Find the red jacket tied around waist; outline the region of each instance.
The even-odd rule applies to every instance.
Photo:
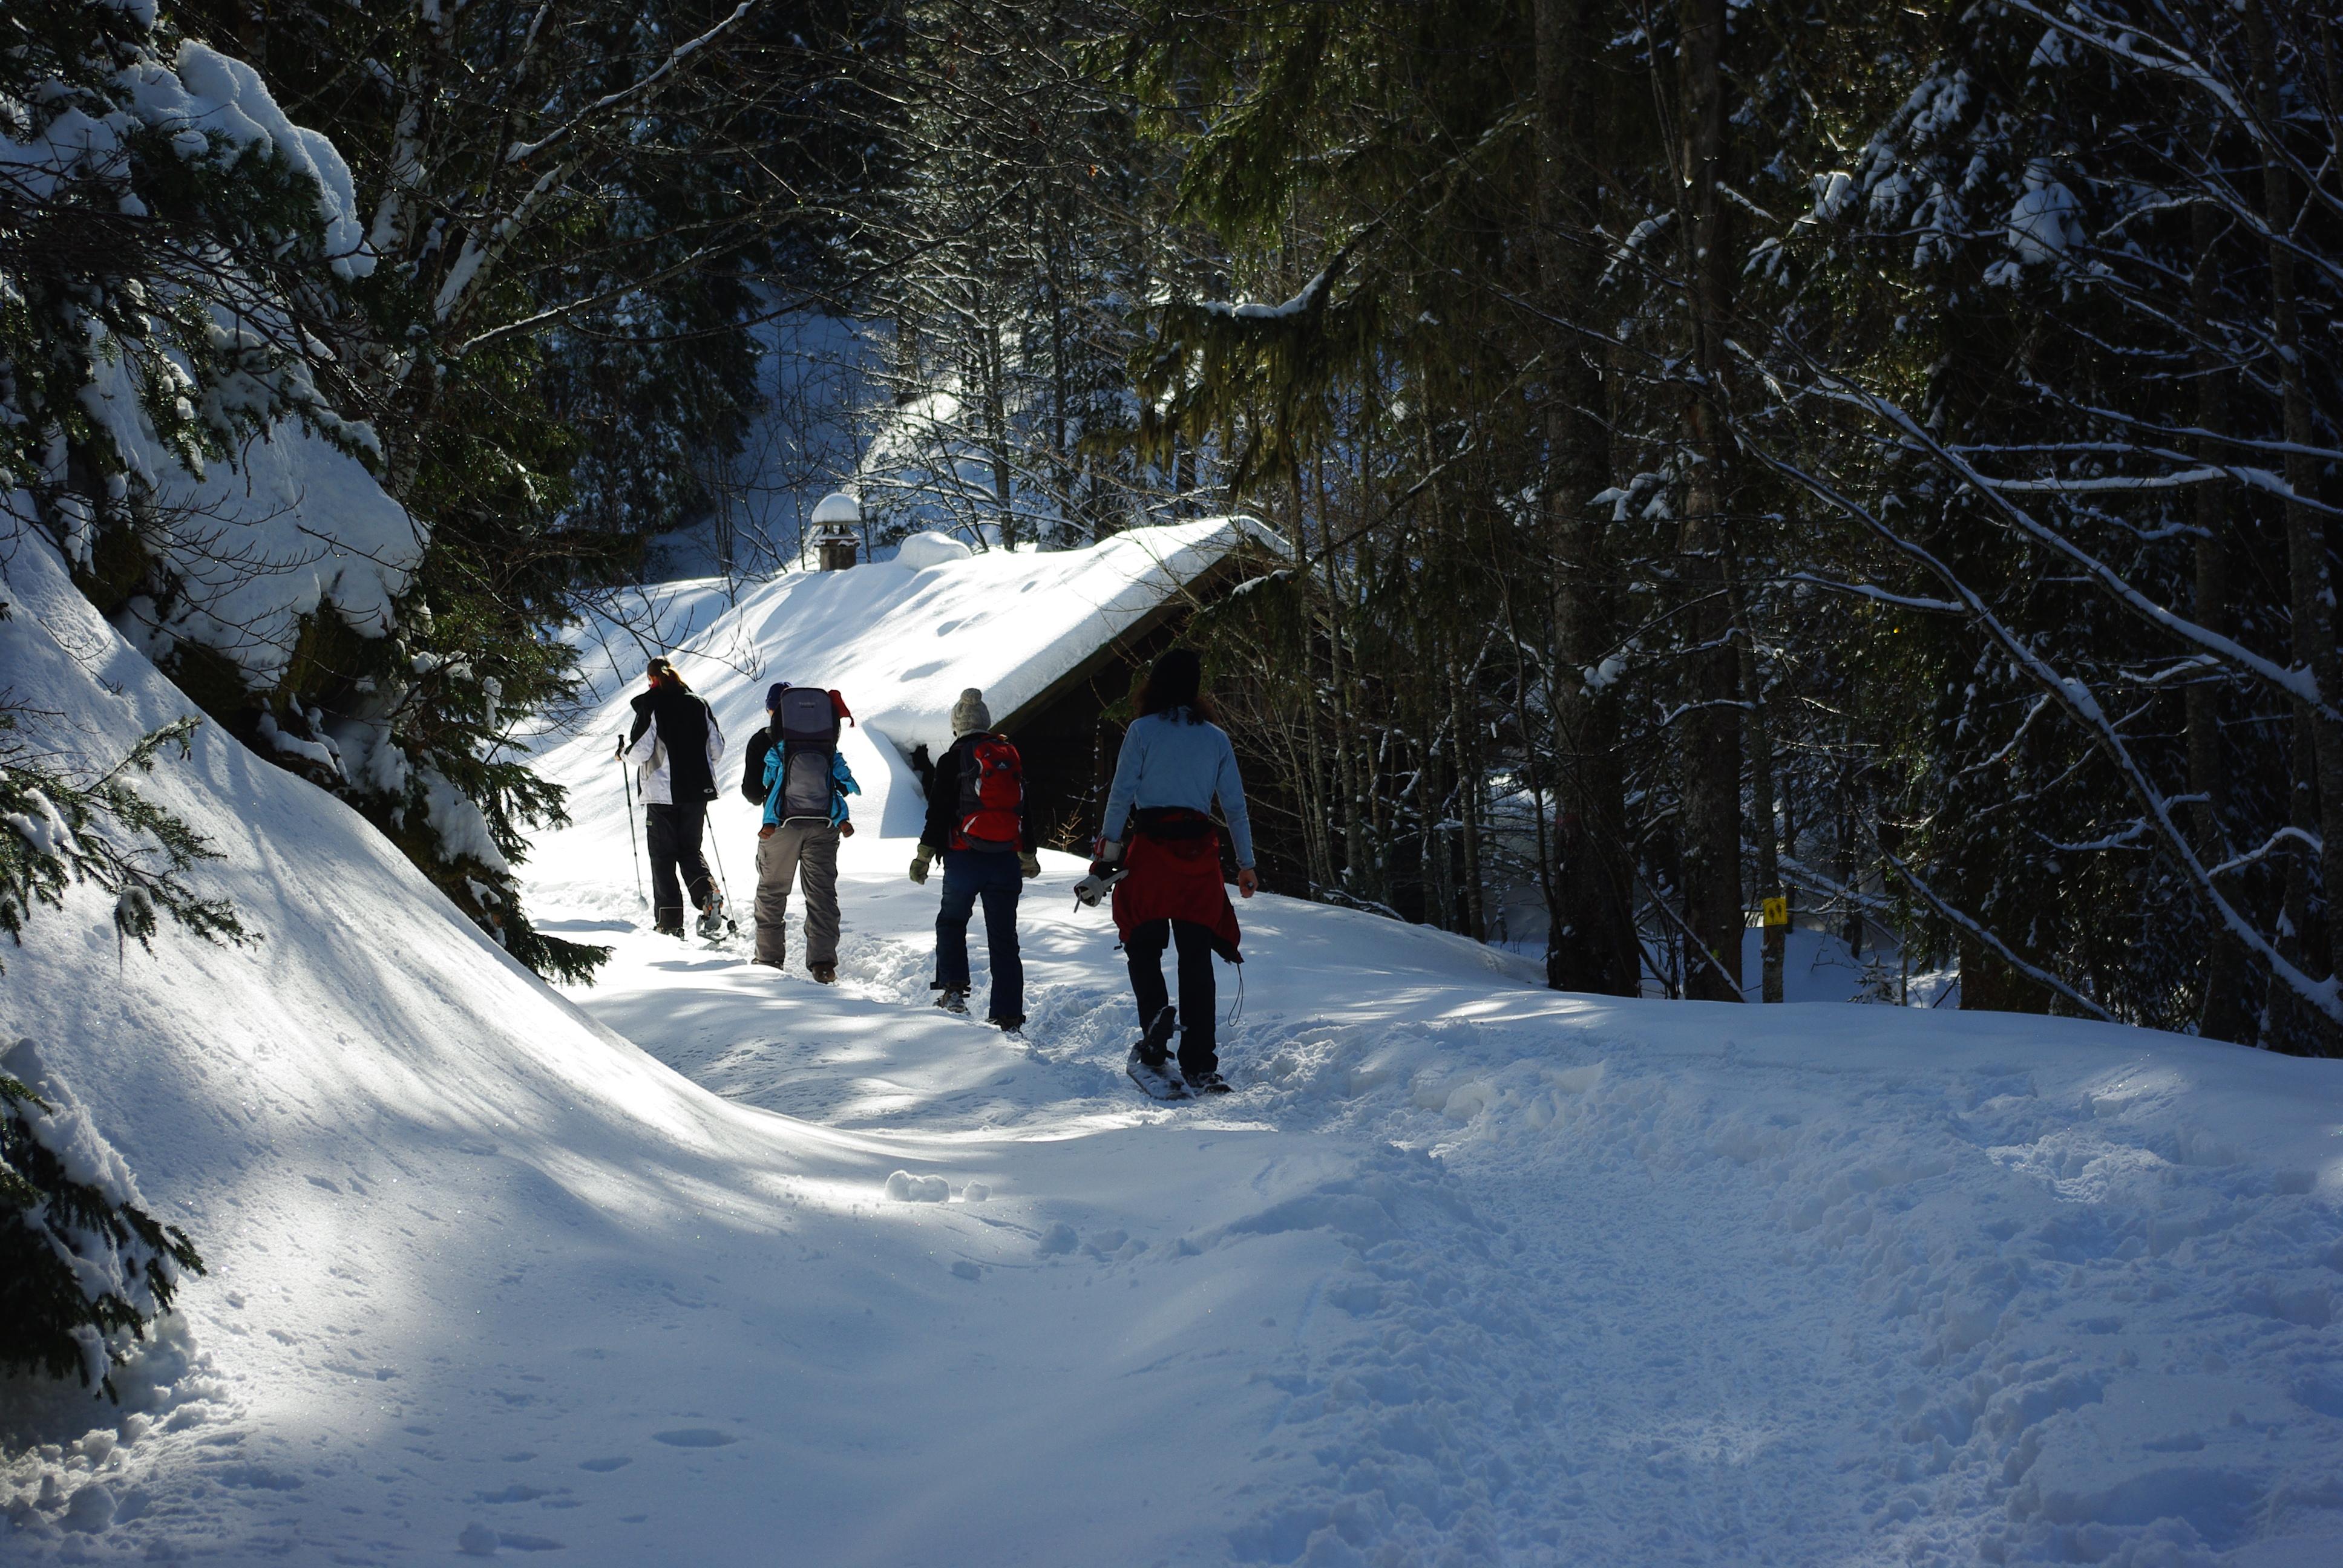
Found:
[[[1120,938],[1127,943],[1139,927],[1159,920],[1185,920],[1206,928],[1212,933],[1214,951],[1228,963],[1242,963],[1239,926],[1222,874],[1219,831],[1209,818],[1194,811],[1170,809],[1158,812],[1141,811],[1124,859],[1129,874],[1114,884],[1111,908]]]

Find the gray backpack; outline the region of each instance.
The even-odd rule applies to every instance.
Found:
[[[840,720],[851,717],[838,693],[815,688],[792,686],[781,693],[774,716],[772,740],[781,758],[775,817],[782,823],[810,819],[827,822],[830,817],[834,789],[832,768],[841,729]]]

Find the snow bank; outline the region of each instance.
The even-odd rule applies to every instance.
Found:
[[[872,1189],[900,1160],[820,1152],[828,1140],[707,1095],[586,1018],[502,953],[356,813],[204,723],[189,757],[137,783],[224,855],[192,874],[206,896],[227,896],[261,941],[250,949],[213,948],[166,925],[150,954],[119,955],[104,901],[85,892],[34,915],[0,984],[0,1040],[34,1039],[159,1215],[187,1229],[210,1264],[132,1386],[146,1390],[122,1412],[15,1381],[0,1384],[1,1427],[39,1423],[49,1446],[0,1455],[0,1556],[15,1562],[106,1553],[377,1559],[393,1540],[447,1554],[472,1523],[557,1542],[573,1533],[551,1513],[536,1527],[478,1499],[509,1485],[508,1455],[591,1440],[568,1466],[673,1426],[708,1402],[698,1372],[711,1343],[749,1339],[736,1311],[784,1294],[783,1254],[808,1169],[856,1170]],[[83,600],[44,538],[0,535],[0,666],[19,695],[38,697],[19,737],[72,767],[100,769],[192,706]],[[647,1463],[643,1476],[581,1474],[616,1516],[668,1493],[673,1479]],[[679,1292],[706,1294],[708,1340],[642,1340],[628,1325],[672,1322]],[[725,1559],[747,1538],[706,1521],[690,1556]],[[409,1471],[395,1502],[372,1479],[392,1464]]]

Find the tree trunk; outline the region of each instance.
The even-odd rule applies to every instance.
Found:
[[[1312,588],[1301,471],[1298,463],[1292,468],[1290,492],[1292,509],[1292,538],[1296,553],[1294,582],[1297,595],[1299,657],[1301,673],[1299,707],[1307,760],[1306,779],[1300,795],[1307,826],[1306,839],[1313,891],[1332,884],[1331,819],[1324,794],[1325,769],[1320,736],[1312,614],[1309,606]]]
[[[2299,704],[2298,723],[2307,729],[2308,745],[2297,750],[2310,769],[2299,768],[2292,794],[2295,825],[2320,837],[2319,878],[2326,920],[2317,938],[2305,929],[2302,945],[2317,973],[2334,974],[2343,963],[2343,728],[2326,711],[2343,697],[2343,666],[2338,666],[2333,618],[2334,604],[2324,521],[2308,505],[2291,499],[2285,505],[2294,660],[2312,673],[2320,702]],[[2286,441],[2285,479],[2294,496],[2310,498],[2316,487],[2316,460],[2309,455],[2317,441],[2302,357],[2295,257],[2282,237],[2293,228],[2291,180],[2275,156],[2264,153],[2264,189],[2273,334]],[[2283,118],[2266,0],[2249,0],[2245,15],[2256,79],[2256,110],[2270,135],[2277,136]],[[2305,1011],[2305,1021],[2330,1039],[2334,1031]]]
[[[1456,736],[1457,781],[1462,825],[1461,868],[1464,932],[1475,941],[1486,940],[1481,842],[1481,779],[1478,729],[1459,651],[1452,648],[1449,660],[1449,684],[1453,729]]]
[[[1005,357],[998,322],[988,322],[984,327],[981,352],[984,384],[983,404],[995,493],[1000,543],[1004,549],[1013,549],[1017,541],[1013,508],[1013,478],[1009,449]]]
[[[1721,56],[1726,35],[1726,0],[1681,0],[1679,48],[1684,261],[1689,309],[1691,390],[1684,402],[1684,448],[1689,460],[1679,538],[1681,579],[1687,602],[1685,626],[1694,644],[1686,662],[1687,709],[1679,721],[1683,788],[1685,916],[1694,940],[1707,950],[1687,955],[1686,990],[1694,999],[1738,1001],[1744,911],[1740,874],[1742,735],[1725,563],[1728,523],[1725,490],[1727,444],[1723,428],[1724,343],[1732,307],[1733,276],[1719,188],[1725,127]]]
[[[1771,731],[1765,702],[1764,679],[1736,571],[1731,588],[1746,722],[1753,804],[1757,815],[1754,834],[1755,896],[1762,901],[1785,899],[1779,870],[1780,838],[1777,827],[1777,793]],[[1761,1000],[1767,1003],[1784,1002],[1787,925],[1765,921],[1762,932]]]
[[[1601,369],[1591,346],[1567,328],[1594,306],[1600,252],[1588,241],[1599,214],[1600,189],[1591,155],[1596,109],[1585,62],[1594,55],[1585,0],[1536,0],[1534,15],[1537,109],[1537,254],[1548,361],[1543,425],[1549,474],[1543,493],[1544,520],[1553,567],[1553,799],[1558,862],[1549,930],[1546,979],[1556,989],[1617,995],[1635,995],[1641,976],[1632,867],[1628,861],[1619,714],[1608,684],[1587,679],[1614,650],[1617,629],[1604,520],[1588,504],[1608,483],[1611,459]]]
[[[2222,732],[2226,677],[2208,669],[2187,688],[2185,708],[2190,792],[2197,798],[2191,810],[2198,856],[2209,864],[2227,859],[2234,853],[2228,836],[2230,779]],[[2208,464],[2227,458],[2217,437],[2226,429],[2227,398],[2221,374],[2225,360],[2209,337],[2217,300],[2216,247],[2222,225],[2219,211],[2209,202],[2198,202],[2192,210],[2195,252],[2191,296],[2196,332],[2197,422],[2209,435],[2198,443],[2198,455]],[[2196,487],[2193,618],[2210,631],[2229,632],[2229,496],[2225,486],[2208,483]],[[2216,926],[2208,943],[2197,1027],[2201,1037],[2250,1044],[2256,1032],[2247,951],[2237,939]]]

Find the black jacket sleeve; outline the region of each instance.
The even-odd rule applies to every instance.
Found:
[[[764,779],[764,765],[771,746],[769,727],[759,729],[750,739],[745,749],[744,769],[741,783],[741,793],[752,804],[762,806],[767,793]]]
[[[927,790],[927,810],[921,832],[921,843],[940,851],[949,848],[956,825],[953,820],[959,799],[964,739],[954,741],[934,763]]]

